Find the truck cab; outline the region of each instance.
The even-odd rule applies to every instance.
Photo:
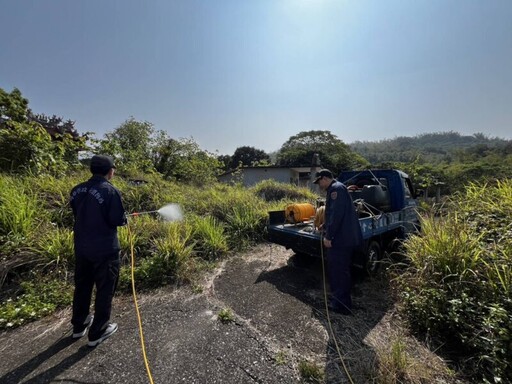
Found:
[[[358,214],[361,231],[364,242],[362,249],[358,252],[353,262],[354,266],[364,269],[370,273],[375,272],[384,251],[398,241],[419,230],[419,219],[417,211],[418,204],[412,182],[406,173],[398,170],[385,169],[381,170],[347,171],[342,173],[336,178],[347,187],[354,203],[354,208]],[[296,254],[317,257],[322,255],[321,229],[315,227],[313,218],[299,222],[290,223],[283,211],[269,212],[269,222],[267,228],[269,241],[293,250]],[[322,205],[320,201],[316,203],[317,209]]]

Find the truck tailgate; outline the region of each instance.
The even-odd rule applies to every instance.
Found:
[[[314,230],[313,222],[305,222],[307,223],[295,224],[276,224],[267,226],[268,234],[268,241],[281,245],[298,253],[303,253],[317,256],[321,253],[320,244],[320,233]]]

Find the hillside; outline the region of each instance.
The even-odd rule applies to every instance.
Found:
[[[373,164],[377,164],[389,162],[408,162],[415,161],[418,157],[424,162],[437,164],[443,162],[449,163],[459,158],[464,154],[473,153],[479,155],[484,155],[488,152],[495,152],[508,155],[512,154],[512,140],[508,140],[500,138],[492,138],[481,133],[477,133],[471,136],[466,136],[456,132],[451,131],[449,132],[427,133],[411,137],[400,136],[392,139],[387,139],[379,141],[357,141],[349,145],[351,149],[362,156]]]

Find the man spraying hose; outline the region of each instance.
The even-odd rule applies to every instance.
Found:
[[[100,155],[96,155],[91,158],[90,168],[92,176],[89,180],[74,187],[71,192],[70,202],[75,220],[74,227],[74,241],[76,262],[75,271],[75,288],[73,302],[73,313],[71,321],[73,325],[73,338],[80,338],[88,332],[89,346],[93,348],[117,331],[117,324],[109,322],[111,313],[112,301],[118,280],[120,265],[119,253],[120,247],[116,227],[126,225],[127,221],[120,193],[110,182],[115,172],[115,168],[112,158]],[[94,307],[94,317],[89,313],[92,291],[96,285],[96,295]]]
[[[351,268],[352,258],[355,250],[362,245],[362,235],[357,215],[351,198],[344,184],[334,179],[330,170],[323,169],[316,173],[315,183],[326,192],[325,219],[322,227],[324,231],[323,240],[323,246],[328,249],[327,256],[328,274],[332,297],[329,305],[333,311],[346,315],[352,314],[351,285]]]

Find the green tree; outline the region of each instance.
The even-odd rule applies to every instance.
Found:
[[[131,117],[111,132],[105,133],[105,139],[99,141],[97,151],[111,156],[115,158],[118,164],[116,166],[129,173],[146,172],[154,171],[153,161],[151,161],[152,149],[154,145],[154,129],[153,124],[146,122],[140,122]]]
[[[163,175],[166,179],[175,180],[201,185],[202,184],[215,181],[222,168],[222,163],[212,154],[206,151],[201,150],[196,142],[192,139],[181,139],[177,140],[169,137],[165,132],[159,132],[155,145],[152,151],[152,161],[156,170]]]
[[[222,167],[223,170],[225,171],[229,170],[231,161],[231,156],[229,155],[219,155],[218,157],[217,155],[217,160],[221,163]]]
[[[282,146],[278,154],[277,159],[278,165],[289,166],[310,166],[315,153],[319,154],[322,167],[328,168],[336,174],[343,170],[360,168],[368,165],[367,161],[359,155],[352,151],[350,147],[329,131],[312,131],[302,132],[289,138]]]
[[[54,116],[49,118],[42,114],[34,115],[28,107],[28,100],[22,96],[21,92],[16,88],[9,93],[0,88],[0,170],[6,172],[14,172],[18,173],[29,172],[36,174],[47,172],[56,174],[65,171],[71,166],[78,165],[78,151],[85,148],[87,137],[79,135],[74,128],[74,122],[69,120],[65,122],[61,118]]]
[[[11,93],[7,92],[0,87],[0,123],[4,122],[8,120],[18,122],[24,122],[27,120],[28,108],[28,100],[22,96],[20,90],[15,87]]]
[[[0,130],[0,170],[7,172],[13,172],[17,173],[30,172],[35,174],[39,174],[50,167],[54,159],[52,155],[52,141],[50,136],[38,123],[22,123],[14,121],[7,121]]]
[[[266,164],[270,163],[270,157],[263,150],[257,149],[253,147],[247,146],[243,146],[237,148],[234,153],[229,164],[229,168],[234,169],[240,166],[253,166],[259,164]]]

